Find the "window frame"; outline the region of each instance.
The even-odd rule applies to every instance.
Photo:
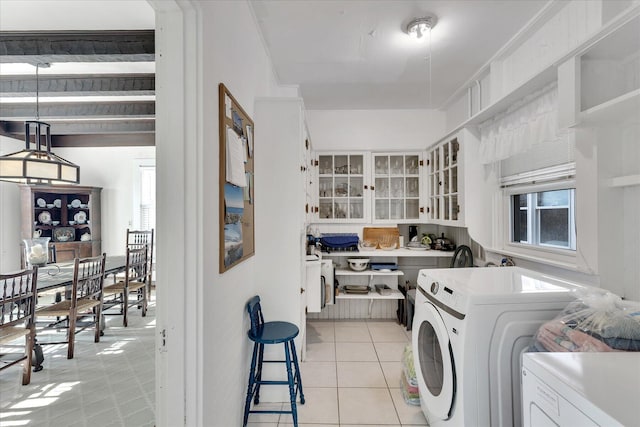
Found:
[[[510,217],[511,223],[509,240],[513,243],[517,243],[525,245],[559,249],[563,249],[575,251],[576,247],[575,212],[575,188],[565,188],[561,189],[537,191],[533,192],[517,192],[509,197],[510,209]],[[545,243],[541,242],[541,211],[553,210],[566,208],[568,217],[568,233],[567,238],[568,246]],[[565,191],[568,190],[574,190],[568,192],[568,204],[555,206],[542,206],[538,204],[537,195],[541,193],[555,191]],[[515,236],[515,219],[516,209],[520,212],[527,211],[527,239],[516,241]],[[527,199],[527,207],[515,206],[515,196],[520,196],[525,195]]]
[[[578,246],[577,245],[577,230],[575,226],[576,216],[576,207],[577,191],[575,179],[565,179],[551,182],[515,185],[503,188],[503,214],[505,218],[503,232],[503,249],[516,256],[520,255],[529,258],[569,264],[575,264],[577,257]],[[513,242],[513,225],[514,227],[512,202],[514,194],[515,195],[567,189],[574,189],[572,198],[573,208],[570,208],[569,217],[569,225],[573,231],[571,239],[573,239],[573,249],[551,245],[536,245],[528,243]],[[532,215],[528,215],[528,223],[535,221]]]

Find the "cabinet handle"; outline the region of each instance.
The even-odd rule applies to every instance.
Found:
[[[305,291],[305,289],[304,288],[300,288],[300,294],[304,293]]]
[[[372,191],[375,190],[374,186],[371,186],[371,189]]]
[[[307,203],[305,206],[305,213],[309,213],[309,206]]]
[[[319,208],[317,207],[318,206],[314,207],[314,212],[317,213],[319,212]]]
[[[425,211],[424,207],[420,207],[420,213],[424,213]]]
[[[365,190],[368,189],[368,185],[364,185],[364,188]]]
[[[439,181],[438,184],[439,185],[441,186],[442,185],[442,181]]]
[[[314,160],[313,162],[314,166],[318,166],[319,165],[319,161],[318,160]]]

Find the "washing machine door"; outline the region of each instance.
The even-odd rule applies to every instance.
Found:
[[[450,418],[455,395],[455,379],[453,354],[450,349],[450,341],[444,321],[437,308],[429,302],[423,300],[420,305],[415,307],[412,340],[416,373],[421,401],[423,405],[423,409],[432,417],[444,420]]]

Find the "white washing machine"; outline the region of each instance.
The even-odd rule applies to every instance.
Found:
[[[430,426],[462,427],[501,426],[521,426],[520,367],[521,352],[531,344],[531,339],[540,325],[560,313],[567,303],[575,299],[575,292],[581,285],[517,267],[427,269],[419,271],[412,336],[413,350],[422,408]]]
[[[640,355],[636,352],[612,352],[610,353],[527,353],[523,354],[522,383],[523,420],[525,427],[552,427],[596,426],[609,427],[636,426],[640,424]]]

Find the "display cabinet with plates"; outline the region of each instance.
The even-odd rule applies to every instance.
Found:
[[[98,256],[101,252],[101,188],[97,187],[75,186],[35,186],[21,185],[21,194],[22,223],[21,230],[22,238],[28,239],[35,235],[51,238],[51,244],[56,247],[57,261],[63,261],[70,260],[77,256],[82,257]]]

